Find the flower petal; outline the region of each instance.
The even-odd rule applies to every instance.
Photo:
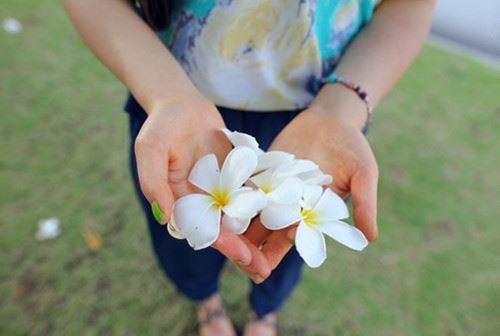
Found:
[[[315,229],[310,227],[302,221],[298,226],[296,234],[295,241],[296,248],[299,254],[305,262],[309,267],[314,268],[319,267],[323,263],[326,258],[326,249],[325,240],[322,233]]]
[[[247,229],[250,223],[251,219],[249,216],[249,218],[241,219],[229,216],[230,215],[225,214],[222,218],[222,225],[227,229],[233,233],[236,234],[240,234],[244,233]]]
[[[289,226],[297,222],[302,218],[299,205],[285,205],[272,203],[268,203],[268,205],[264,208],[260,214],[260,219],[263,225],[267,228],[271,230],[278,230]]]
[[[223,212],[228,215],[235,218],[244,219],[252,218],[256,216],[259,211],[263,209],[266,205],[267,200],[263,192],[259,190],[253,190],[250,188],[245,187],[239,189],[235,191],[229,195],[229,203],[223,207]]]
[[[302,208],[309,210],[315,207],[316,204],[320,198],[323,192],[323,188],[321,186],[317,185],[305,185],[303,190],[303,194],[301,204]]]
[[[249,178],[253,173],[257,164],[257,156],[253,150],[247,147],[239,146],[231,150],[227,156],[221,169],[220,182],[221,187],[229,192],[231,192],[241,187]]]
[[[172,237],[181,240],[186,238],[177,228],[175,225],[173,218],[173,216],[170,221],[167,224],[167,230]]]
[[[295,155],[281,151],[269,151],[262,154],[258,156],[258,163],[256,168],[256,172],[259,172],[268,169],[274,168],[280,165],[293,161]]]
[[[241,146],[243,146],[251,148],[258,154],[262,153],[263,151],[259,148],[259,144],[253,136],[243,133],[235,131],[230,131],[230,130],[226,128],[222,128],[220,129],[231,143],[234,147]]]
[[[308,184],[323,185],[327,185],[332,183],[333,179],[331,175],[325,174],[318,168],[311,171],[304,172],[296,176],[299,178],[303,181]]]
[[[172,216],[176,227],[181,235],[185,236],[189,244],[196,250],[202,249],[209,246],[215,242],[218,237],[220,230],[220,210],[213,206],[211,197],[207,195],[197,194],[190,194],[179,199],[175,202]]]
[[[294,176],[317,169],[318,169],[318,165],[313,162],[309,160],[294,160],[287,163],[281,165],[276,168],[275,173],[278,177]]]
[[[188,178],[189,182],[201,189],[208,192],[219,186],[219,179],[220,173],[218,164],[216,156],[213,154],[208,154],[197,161],[193,167]]]
[[[320,225],[318,222],[318,229],[333,239],[346,246],[354,250],[361,251],[368,245],[368,241],[364,235],[360,230],[353,226],[348,224],[341,221],[330,221],[326,222],[322,222]]]
[[[268,169],[253,176],[249,179],[252,184],[263,190],[263,191],[267,193],[271,190],[273,179],[273,171],[272,169]]]
[[[268,195],[269,200],[274,203],[281,204],[297,204],[301,198],[303,193],[303,182],[299,179],[295,177],[291,177],[284,180],[278,187],[271,191]]]
[[[331,220],[344,219],[349,217],[349,212],[347,207],[344,201],[335,193],[330,189],[328,188],[324,190],[323,194],[317,203],[314,208],[317,214],[318,220]]]

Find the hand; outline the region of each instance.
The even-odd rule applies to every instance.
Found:
[[[163,214],[159,220],[164,225],[170,218],[174,201],[178,198],[190,193],[197,192],[197,189],[188,182],[188,177],[193,166],[200,157],[213,152],[217,157],[219,162],[222,162],[232,147],[223,134],[218,129],[224,126],[223,119],[214,105],[208,102],[190,98],[167,102],[158,106],[148,113],[148,117],[136,138],[135,147],[138,174],[141,188],[145,196],[150,203],[157,202]],[[252,279],[258,280],[257,273],[267,277],[270,270],[263,253],[254,245],[244,238],[221,229],[220,236],[213,246],[229,259],[243,265],[251,272]]]
[[[333,183],[329,186],[342,197],[352,194],[355,226],[361,230],[370,242],[377,238],[377,226],[376,222],[378,170],[374,156],[367,141],[357,125],[346,117],[330,113],[311,107],[298,115],[277,137],[271,146],[270,150],[280,150],[292,153],[298,158],[311,160],[319,165],[322,171],[333,176]],[[268,231],[257,219],[250,227],[244,235],[256,246],[260,246],[265,242],[261,250],[267,258],[272,270],[276,267],[292,246],[295,234],[295,226],[276,231]]]

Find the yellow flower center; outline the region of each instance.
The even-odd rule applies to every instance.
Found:
[[[302,218],[305,224],[306,224],[309,226],[313,226],[315,225],[317,220],[315,212],[312,208],[311,210],[302,209],[301,212]]]
[[[217,208],[221,208],[225,206],[229,203],[229,193],[225,190],[219,189],[212,191],[212,201],[213,201],[212,205]]]
[[[271,187],[269,183],[265,183],[261,185],[260,188],[265,194],[267,194],[271,191]]]

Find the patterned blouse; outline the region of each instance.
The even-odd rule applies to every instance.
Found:
[[[208,99],[217,105],[240,110],[265,111],[302,109],[308,106],[316,94],[318,81],[333,71],[347,45],[371,18],[378,0],[190,0],[176,0],[173,5],[170,23],[166,30],[157,34],[172,53],[196,86]]]

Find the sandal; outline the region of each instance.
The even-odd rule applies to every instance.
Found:
[[[258,323],[271,329],[275,332],[276,335],[278,335],[278,323],[277,319],[273,321],[270,320],[265,317],[267,316],[259,317],[253,312],[250,312],[247,317],[247,324],[256,323]]]
[[[201,313],[202,317],[198,317],[198,326],[200,327],[203,325],[211,323],[213,320],[224,317],[228,317],[227,313],[224,307],[222,306],[220,307],[215,309],[211,309],[203,308],[198,311]]]

